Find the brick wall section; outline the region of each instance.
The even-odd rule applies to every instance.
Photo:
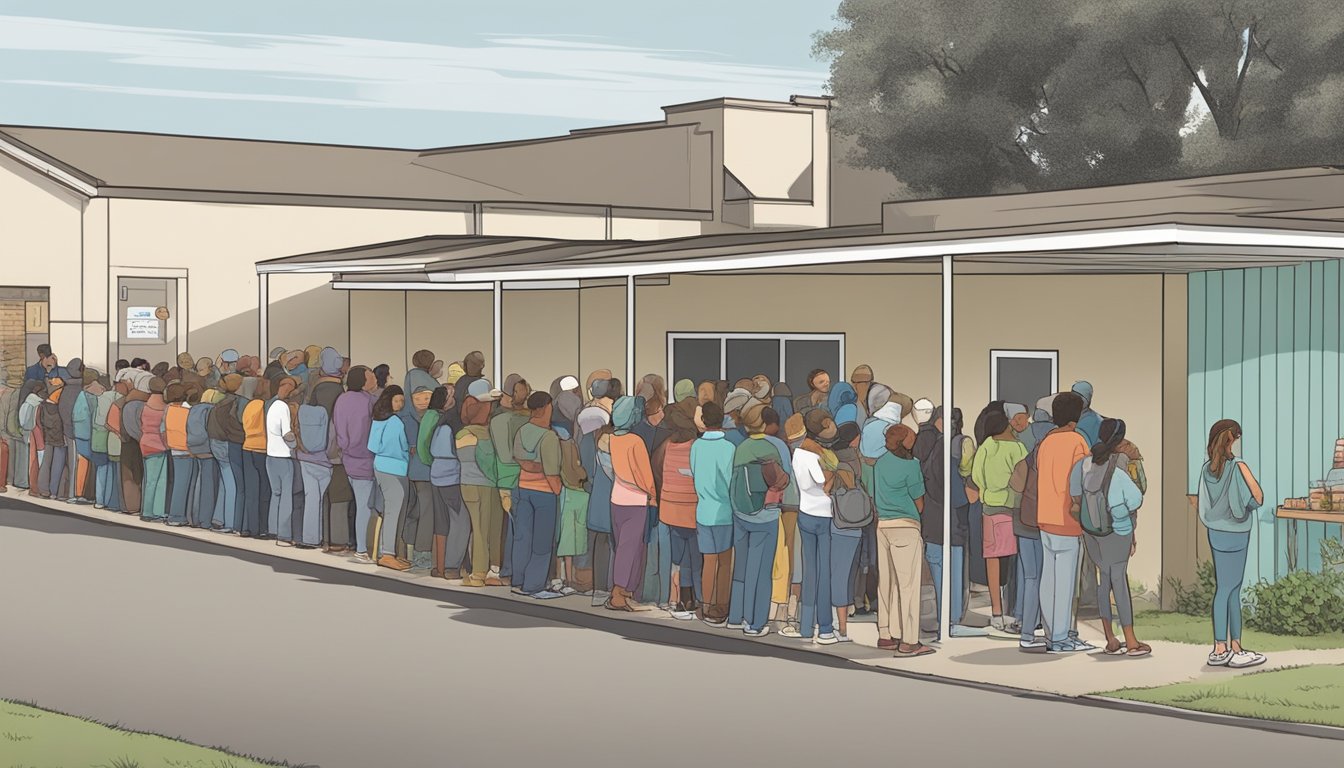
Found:
[[[4,383],[12,387],[21,387],[26,359],[26,316],[24,301],[0,301],[0,344],[7,375]]]

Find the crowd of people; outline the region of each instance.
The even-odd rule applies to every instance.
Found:
[[[485,357],[477,351],[447,365],[427,349],[416,352],[401,385],[389,382],[389,365],[356,365],[332,347],[271,351],[267,362],[226,349],[215,359],[179,355],[173,363],[123,359],[105,374],[71,359],[63,366],[45,345],[19,388],[1,390],[0,491],[9,483],[41,498],[93,506],[175,526],[190,526],[344,556],[399,572],[415,568],[471,588],[502,587],[539,600],[583,593],[611,611],[667,610],[675,617],[762,636],[771,632],[820,644],[848,643],[851,615],[875,614],[880,647],[904,658],[930,655],[939,636],[989,635],[1053,654],[1098,650],[1076,634],[1078,590],[1095,589],[1108,653],[1142,657],[1152,650],[1136,637],[1127,571],[1146,485],[1142,456],[1119,419],[1104,418],[1091,408],[1092,387],[1085,382],[1033,404],[991,402],[964,435],[962,412],[900,393],[860,365],[845,382],[814,370],[799,394],[763,375],[735,382],[679,380],[669,393],[660,375],[629,384],[605,370],[559,377],[543,388],[510,374],[498,388],[484,377]],[[921,628],[922,585],[940,588],[945,563],[951,578],[951,616]],[[971,579],[988,586],[991,615],[987,628],[965,624]],[[1227,476],[1219,462],[1206,484],[1220,492]],[[943,505],[951,505],[952,530],[943,531]],[[1231,428],[1224,428],[1217,450],[1226,454]],[[951,473],[951,497],[943,499],[944,475]],[[1218,659],[1234,659],[1225,639]]]

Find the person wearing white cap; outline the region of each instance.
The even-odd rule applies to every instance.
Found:
[[[1034,446],[1035,442],[1031,432],[1031,419],[1026,406],[1019,403],[1006,402],[1003,406],[1005,414],[1009,419],[1016,440],[1023,444],[1029,452]]]
[[[740,425],[743,410],[753,401],[751,393],[744,389],[735,389],[728,393],[723,405],[724,417],[723,429],[725,438],[736,446],[741,444],[747,437]]]
[[[913,412],[914,419],[919,427],[923,427],[931,418],[935,406],[928,398],[920,398],[914,403]]]

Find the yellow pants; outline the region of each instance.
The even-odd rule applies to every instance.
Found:
[[[787,604],[789,599],[794,551],[796,539],[798,511],[782,511],[779,520],[779,532],[772,569],[772,581],[771,602],[778,604]]]

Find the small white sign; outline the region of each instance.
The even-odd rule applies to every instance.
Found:
[[[126,335],[128,339],[151,339],[158,340],[160,337],[160,321],[152,317],[149,319],[128,319],[127,324]]]
[[[128,307],[126,311],[126,320],[149,319],[155,319],[155,313],[156,307]]]

